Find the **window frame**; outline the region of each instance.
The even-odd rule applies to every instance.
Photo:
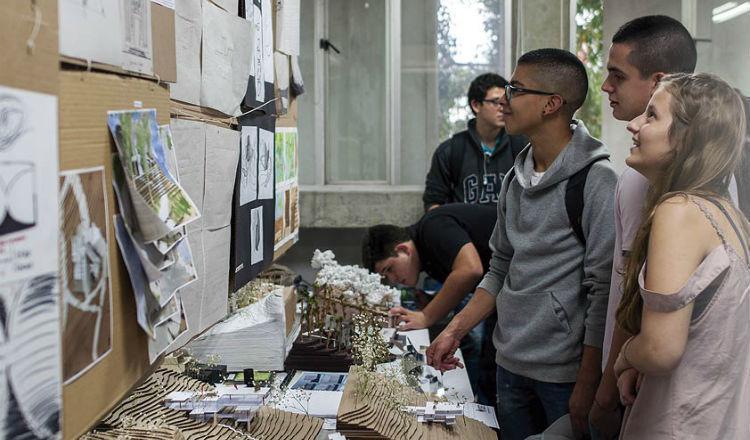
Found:
[[[424,191],[424,185],[405,185],[401,183],[402,168],[400,158],[402,153],[401,142],[401,18],[402,0],[386,0],[386,91],[386,159],[386,181],[331,181],[326,170],[327,144],[326,101],[328,78],[328,66],[327,53],[317,48],[314,57],[314,74],[316,79],[313,91],[313,112],[314,124],[316,128],[312,146],[315,152],[314,184],[300,185],[301,192],[403,192]],[[509,75],[512,70],[512,48],[513,22],[510,18],[514,11],[514,0],[505,0],[504,29],[505,75]],[[310,0],[315,2],[314,33],[314,42],[328,37],[329,29],[328,14],[329,0]]]

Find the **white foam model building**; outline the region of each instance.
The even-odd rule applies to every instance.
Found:
[[[223,419],[246,423],[250,423],[256,412],[265,402],[269,390],[267,389],[257,392],[250,388],[239,388],[230,392],[201,393],[189,391],[178,391],[170,393],[165,397],[164,404],[167,408],[186,412],[192,419],[200,421],[219,421]]]
[[[331,287],[340,293],[345,299],[356,301],[362,298],[369,306],[380,306],[388,308],[400,305],[400,291],[396,289],[382,284],[380,275],[371,272],[357,265],[339,265],[333,252],[329,250],[323,251],[316,249],[311,262],[312,269],[319,269],[314,285],[319,288]]]
[[[446,425],[451,425],[455,424],[457,416],[463,415],[463,409],[462,405],[458,404],[443,402],[426,402],[425,406],[408,406],[404,408],[404,410],[417,416],[417,420],[422,423],[442,423]]]
[[[241,308],[191,342],[186,347],[190,354],[200,362],[210,362],[226,365],[228,371],[241,371],[246,368],[265,371],[284,369],[284,361],[300,331],[299,320],[295,313],[296,297],[292,288],[279,288],[251,305]]]

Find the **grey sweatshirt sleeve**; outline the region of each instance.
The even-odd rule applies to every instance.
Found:
[[[490,248],[492,252],[488,271],[478,286],[494,296],[497,296],[503,285],[509,269],[511,259],[513,255],[513,249],[507,237],[506,229],[505,206],[505,201],[507,194],[510,177],[512,178],[513,174],[509,173],[503,181],[497,205],[497,221],[490,239]]]
[[[586,239],[586,249],[584,259],[584,275],[582,283],[587,292],[588,300],[588,306],[585,319],[585,327],[584,344],[595,347],[601,347],[603,343],[610,285],[615,236],[614,223],[614,209],[615,189],[617,182],[617,175],[608,161],[600,161],[592,166],[587,179],[584,191],[584,208],[582,218],[582,226]]]

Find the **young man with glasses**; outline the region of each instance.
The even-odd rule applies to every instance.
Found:
[[[427,362],[441,370],[453,369],[457,364],[454,352],[462,336],[480,320],[497,312],[497,324],[493,336],[496,349],[498,417],[503,440],[521,440],[540,432],[568,412],[574,429],[580,437],[587,429],[587,418],[600,377],[601,348],[603,337],[614,239],[613,200],[617,177],[608,159],[609,154],[601,142],[591,137],[582,123],[573,119],[574,113],[583,103],[587,94],[588,77],[583,64],[572,53],[559,49],[541,49],[526,53],[519,60],[502,102],[507,132],[527,135],[531,144],[520,153],[511,172],[503,182],[497,207],[498,218],[490,243],[492,254],[489,269],[469,303],[433,342],[427,351]],[[571,216],[569,194],[578,194],[579,216]],[[569,189],[576,183],[580,185],[577,193]]]
[[[469,121],[467,129],[454,135],[439,146],[433,155],[431,167],[427,176],[423,198],[425,211],[444,204],[457,202],[495,205],[503,177],[512,166],[515,156],[525,147],[527,140],[521,136],[510,135],[505,132],[502,110],[500,103],[507,81],[501,76],[494,73],[486,73],[475,78],[470,84],[467,99],[474,118]]]

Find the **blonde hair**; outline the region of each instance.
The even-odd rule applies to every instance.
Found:
[[[658,86],[671,95],[671,111],[673,120],[669,129],[668,138],[673,148],[671,161],[659,178],[650,185],[644,209],[645,217],[635,238],[630,256],[624,269],[623,285],[623,296],[616,314],[618,324],[631,334],[637,334],[640,330],[642,307],[638,277],[646,258],[654,213],[657,206],[663,201],[676,195],[692,195],[713,199],[727,199],[730,179],[740,161],[746,126],[743,104],[740,96],[731,86],[715,75],[702,73],[698,74],[676,74],[665,77]],[[748,235],[747,223],[743,221],[744,235]],[[744,220],[744,216],[740,214],[739,218]]]

